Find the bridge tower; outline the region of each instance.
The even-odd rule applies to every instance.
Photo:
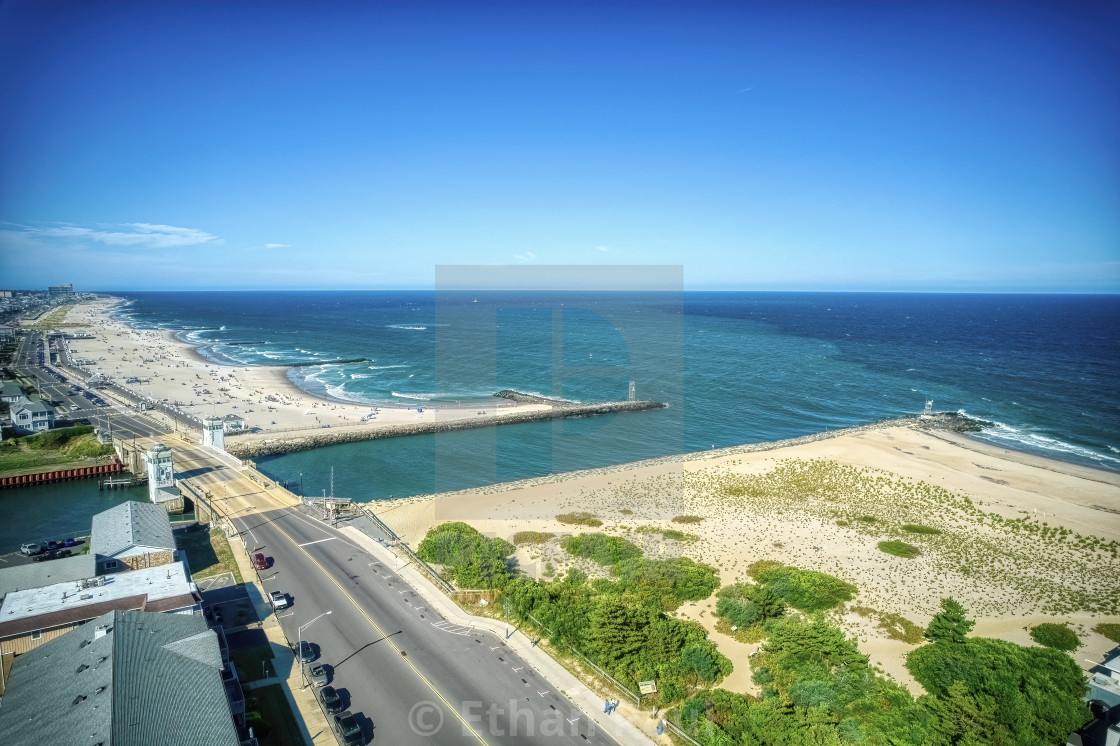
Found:
[[[157,443],[143,455],[146,463],[150,501],[157,503],[164,502],[159,491],[175,488],[175,480],[172,451],[164,445]]]
[[[202,445],[209,446],[224,451],[224,425],[222,420],[214,415],[203,419]]]

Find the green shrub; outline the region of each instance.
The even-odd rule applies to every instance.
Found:
[[[867,515],[863,515],[856,517],[857,521],[865,523],[877,523],[878,519],[873,516]]]
[[[612,567],[625,560],[642,557],[642,551],[640,547],[625,539],[600,533],[585,533],[580,535],[568,537],[562,540],[561,545],[566,551],[576,556],[590,559],[601,565]]]
[[[710,596],[719,584],[717,573],[713,567],[683,557],[668,559],[657,559],[631,558],[620,563],[615,567],[619,580],[611,586],[609,592],[621,592],[636,597],[641,603],[667,611],[675,609],[683,602],[701,600]]]
[[[787,604],[771,590],[765,586],[753,584],[741,583],[721,588],[717,595],[716,615],[724,618],[737,627],[744,628],[763,623],[772,618],[780,617],[785,611]]]
[[[878,543],[878,548],[885,553],[904,558],[915,558],[921,554],[921,550],[914,546],[904,542],[895,540],[883,541]]]
[[[596,515],[583,511],[580,511],[557,515],[556,520],[562,523],[572,525],[582,525],[592,527],[596,527],[601,526],[603,522]]]
[[[901,527],[903,531],[911,533],[927,535],[935,535],[943,533],[939,529],[919,524],[905,524]]]
[[[511,576],[506,558],[515,551],[513,545],[499,538],[484,537],[474,528],[463,522],[450,522],[431,529],[417,548],[417,555],[424,561],[444,565],[448,573],[461,587],[476,588],[499,588],[504,586]]]
[[[785,566],[759,568],[760,563],[755,563],[749,570],[753,569],[758,573],[753,575],[759,582],[796,609],[810,613],[830,609],[852,599],[857,591],[856,586],[824,573]]]
[[[674,522],[685,524],[689,524],[700,523],[703,519],[703,517],[694,515],[681,515],[670,519]]]
[[[1042,646],[1068,652],[1076,650],[1081,644],[1079,636],[1074,631],[1064,624],[1050,623],[1043,623],[1030,628],[1030,636],[1035,642]]]
[[[1113,642],[1120,644],[1120,624],[1112,623],[1101,623],[1092,628],[1093,631],[1105,637]]]

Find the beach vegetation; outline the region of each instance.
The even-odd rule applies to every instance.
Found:
[[[763,635],[762,629],[769,620],[783,616],[787,609],[787,603],[766,586],[750,583],[739,583],[721,588],[717,594],[716,615],[728,621],[729,625],[737,627],[735,631],[744,630],[744,634],[760,639]]]
[[[1101,623],[1093,627],[1092,631],[1105,637],[1115,643],[1120,644],[1120,624],[1114,623]]]
[[[560,544],[564,549],[575,556],[589,559],[603,566],[612,567],[627,559],[642,557],[642,549],[624,538],[598,533],[585,533],[577,536],[565,537]]]
[[[926,535],[937,535],[942,533],[940,529],[920,524],[905,524],[900,527],[904,532]]]
[[[703,517],[695,515],[681,515],[671,518],[673,522],[685,524],[691,524],[700,523],[703,519]]]
[[[1077,633],[1065,624],[1051,623],[1043,623],[1030,628],[1029,634],[1036,643],[1045,647],[1068,652],[1074,651],[1081,646],[1080,638]]]
[[[758,561],[749,567],[748,572],[757,582],[794,608],[809,613],[827,610],[851,600],[857,592],[856,586],[825,573],[788,566],[770,561]]]
[[[975,623],[967,617],[964,607],[958,602],[950,597],[941,600],[941,611],[934,616],[927,628],[925,634],[926,639],[933,642],[963,643]]]
[[[664,528],[648,525],[643,525],[635,528],[634,531],[640,533],[660,534],[664,539],[686,542],[690,542],[700,540],[697,535],[670,528]]]
[[[884,632],[888,638],[914,645],[921,643],[925,638],[925,628],[913,622],[898,614],[879,611],[868,607],[855,605],[849,610],[862,617],[875,619],[878,628]]]
[[[537,545],[545,543],[553,538],[554,534],[546,532],[528,531],[529,530],[516,532],[513,537],[513,544],[517,546],[526,545]]]
[[[502,588],[512,576],[507,558],[514,552],[514,546],[503,539],[486,537],[468,524],[461,522],[448,522],[431,529],[417,548],[417,554],[422,560],[443,566],[447,575],[461,587],[470,588]]]
[[[910,544],[897,540],[878,542],[878,549],[887,554],[904,558],[915,558],[922,554],[919,548]]]
[[[561,523],[572,525],[581,525],[591,527],[598,527],[603,525],[602,520],[592,513],[584,511],[578,511],[557,515],[556,520]]]
[[[1003,641],[973,637],[958,643],[945,639],[920,646],[908,655],[907,667],[928,693],[916,698],[872,667],[853,641],[818,616],[808,620],[786,615],[768,624],[769,637],[754,660],[753,680],[762,689],[759,697],[712,688],[692,695],[670,714],[702,746],[731,746],[735,744],[836,745],[845,743],[947,746],[982,744],[1058,744],[1092,717],[1081,697],[1086,689],[1082,672],[1066,654],[1044,648],[1027,648]]]

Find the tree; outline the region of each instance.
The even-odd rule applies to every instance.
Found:
[[[926,630],[925,637],[932,642],[938,642],[943,641],[955,643],[963,643],[975,623],[967,618],[965,609],[952,598],[946,598],[941,601],[942,611],[934,616]]]

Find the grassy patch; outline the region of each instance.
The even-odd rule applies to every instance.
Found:
[[[914,645],[922,643],[924,639],[925,628],[910,621],[900,615],[887,612],[881,612],[869,607],[859,606],[852,606],[852,612],[864,617],[872,617],[876,619],[878,628],[884,631],[889,638]]]
[[[1037,643],[1046,647],[1068,652],[1076,650],[1081,644],[1079,636],[1065,624],[1049,623],[1043,623],[1030,628],[1030,636]]]
[[[99,444],[91,426],[75,426],[57,429],[36,435],[4,440],[0,445],[0,472],[26,471],[63,465],[113,454],[112,444]]]
[[[910,544],[896,540],[878,542],[878,548],[883,552],[895,556],[905,558],[915,558],[921,554],[920,549]]]
[[[513,541],[514,545],[542,544],[553,538],[554,534],[546,532],[526,531],[519,531],[513,537]]]
[[[694,515],[680,515],[671,519],[673,522],[685,524],[693,524],[700,523],[703,519],[703,517]]]
[[[500,538],[487,538],[465,522],[448,522],[430,530],[417,548],[417,555],[425,561],[443,565],[448,574],[463,588],[500,588],[511,578],[507,558],[514,550],[514,545]]]
[[[585,511],[578,511],[557,515],[556,520],[562,523],[572,525],[581,525],[591,527],[598,527],[604,523],[595,515]]]
[[[619,510],[619,512],[624,515],[633,515],[634,511],[630,509],[624,508]]]
[[[764,624],[759,623],[745,627],[733,625],[726,618],[719,617],[717,621],[715,628],[717,632],[730,636],[738,642],[746,644],[757,643],[766,638],[766,629]]]
[[[228,541],[223,531],[216,528],[209,532],[203,531],[191,531],[178,535],[177,546],[185,552],[193,578],[204,578],[227,572],[232,573],[237,583],[244,582]]]
[[[1112,623],[1101,623],[1092,628],[1093,631],[1105,637],[1113,642],[1120,644],[1120,624]]]
[[[929,535],[935,535],[943,533],[939,529],[919,524],[905,524],[901,526],[903,531],[910,533]]]
[[[275,675],[275,669],[272,661],[273,657],[270,646],[265,645],[244,649],[231,650],[230,656],[237,669],[238,676],[242,682],[262,679],[262,663],[266,663],[267,675]]]
[[[864,523],[868,523],[870,524],[878,522],[878,519],[873,516],[867,515],[856,516],[855,520]]]
[[[642,549],[628,540],[622,538],[599,533],[585,533],[578,536],[568,537],[562,541],[561,546],[568,552],[576,556],[590,559],[601,565],[611,567],[625,560],[642,557]]]
[[[269,685],[246,693],[246,715],[262,746],[283,746],[302,743],[303,738],[287,699],[280,685]]]
[[[637,532],[642,533],[653,533],[660,534],[663,538],[682,542],[686,541],[690,542],[699,540],[699,536],[674,529],[664,529],[659,527],[647,525],[643,525],[633,529]]]

